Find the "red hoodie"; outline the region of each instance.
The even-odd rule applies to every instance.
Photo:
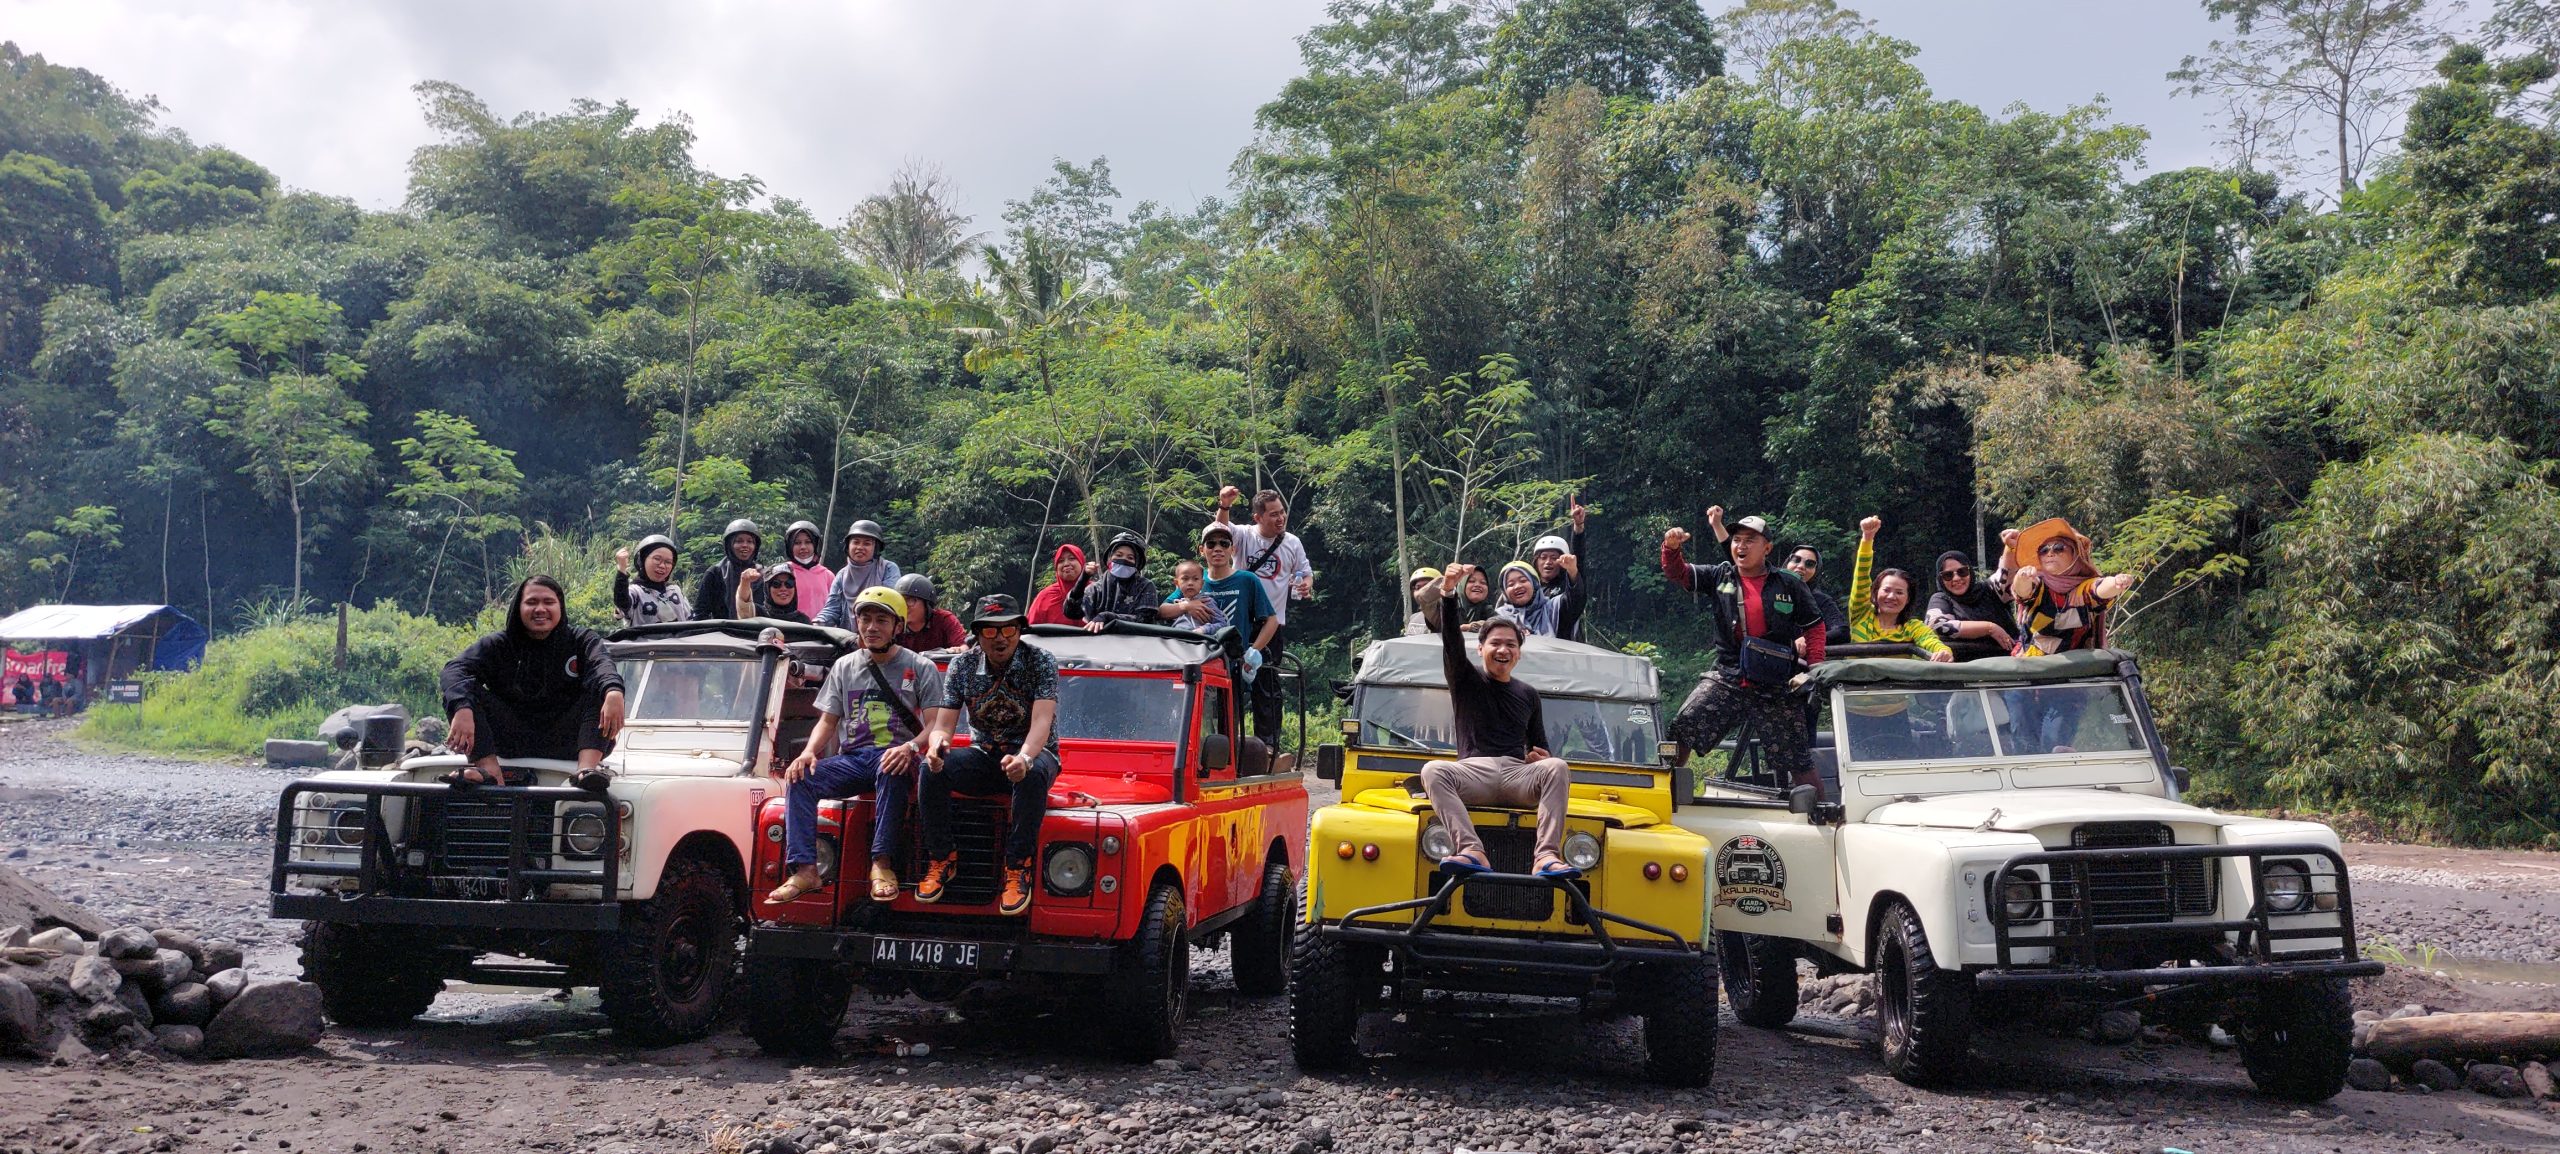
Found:
[[[1074,583],[1055,580],[1038,592],[1032,601],[1026,615],[1029,624],[1077,625],[1082,623],[1081,600],[1076,594],[1085,579],[1081,577]],[[1062,544],[1052,553],[1052,569],[1060,558],[1071,557],[1078,562],[1081,571],[1089,572],[1085,567],[1085,555],[1075,544]]]

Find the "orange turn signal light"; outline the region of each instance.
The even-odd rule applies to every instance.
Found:
[[[1670,869],[1671,878],[1676,883],[1685,882],[1689,875],[1689,868],[1684,864],[1674,864]]]
[[[1336,849],[1337,857],[1343,860],[1349,860],[1354,856],[1355,850],[1353,843],[1346,841],[1339,843]]]

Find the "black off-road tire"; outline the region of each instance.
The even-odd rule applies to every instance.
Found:
[[[832,1053],[832,1043],[846,1013],[855,984],[852,972],[843,965],[814,959],[749,956],[746,969],[748,1008],[747,1032],[766,1053],[785,1057],[824,1057]]]
[[[1883,1055],[1887,1070],[1900,1080],[1918,1086],[1945,1085],[1966,1070],[1968,1048],[1974,1023],[1972,1008],[1973,981],[1969,973],[1940,969],[1917,913],[1907,904],[1897,903],[1887,910],[1877,932],[1875,970],[1879,988],[1878,1004]]]
[[[2252,1005],[2244,1010],[2234,1034],[2249,1078],[2260,1091],[2276,1098],[2305,1103],[2323,1102],[2337,1095],[2344,1086],[2351,1057],[2353,1026],[2351,988],[2347,979],[2331,978],[2260,985]]]
[[[646,1047],[666,1046],[707,1036],[719,1020],[736,971],[740,923],[736,884],[723,870],[698,858],[681,857],[669,860],[653,900],[625,904],[621,930],[607,943],[599,992],[602,1009],[621,1040]]]
[[[1297,908],[1292,901],[1293,885],[1286,862],[1275,860],[1266,864],[1255,908],[1236,922],[1228,935],[1231,973],[1239,994],[1250,997],[1268,997],[1288,992],[1293,933],[1297,919]]]
[[[320,988],[324,1013],[331,1022],[352,1029],[402,1025],[426,1011],[444,987],[443,976],[435,967],[437,952],[401,929],[309,921],[301,942],[302,979]]]
[[[1679,960],[1649,964],[1646,968],[1647,995],[1642,1020],[1646,1073],[1657,1083],[1671,1087],[1694,1088],[1707,1086],[1713,1074],[1719,1018],[1717,962],[1713,957],[1702,952]]]
[[[1724,998],[1741,1024],[1773,1030],[1787,1025],[1797,1016],[1799,1003],[1799,979],[1794,952],[1781,940],[1737,931],[1716,931],[1714,937]]]
[[[1359,1060],[1356,1034],[1363,1007],[1363,981],[1377,981],[1378,966],[1368,963],[1374,960],[1364,949],[1320,935],[1313,923],[1295,922],[1290,947],[1289,1005],[1294,1063],[1304,1070],[1339,1070]],[[1298,884],[1296,905],[1303,909],[1305,882]]]
[[[1179,1025],[1186,1009],[1189,980],[1189,951],[1183,894],[1176,884],[1159,884],[1150,892],[1136,935],[1116,951],[1114,971],[1103,981],[1104,1040],[1114,1055],[1131,1060],[1149,1060],[1173,1056],[1179,1045]]]

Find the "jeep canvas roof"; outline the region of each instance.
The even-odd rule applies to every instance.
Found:
[[[1090,633],[1077,626],[1037,625],[1025,630],[1025,640],[1052,656],[1062,669],[1135,672],[1176,671],[1223,657],[1222,642],[1232,628],[1212,637],[1176,628],[1113,622],[1103,633]],[[938,650],[942,654],[955,653],[959,650]]]
[[[1966,685],[2027,682],[2049,682],[2118,676],[2120,665],[2131,657],[2113,649],[2072,651],[2050,656],[1989,658],[1966,662],[1935,662],[1913,659],[1860,659],[1824,662],[1810,670],[1813,683],[1824,689],[1842,685],[1886,685],[1897,684]]]
[[[1585,644],[1541,636],[1527,637],[1514,675],[1542,694],[1577,697],[1650,701],[1658,699],[1658,673],[1650,660]],[[1435,634],[1377,640],[1364,649],[1354,682],[1361,685],[1445,688],[1442,666],[1442,640]],[[1470,660],[1482,666],[1473,644],[1467,646]]]

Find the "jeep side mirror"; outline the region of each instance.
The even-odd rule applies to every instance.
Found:
[[[1345,762],[1345,748],[1342,744],[1328,743],[1317,747],[1315,775],[1318,779],[1337,783],[1342,780]]]
[[[2173,765],[2170,769],[2171,781],[2179,792],[2183,793],[2189,791],[2191,778],[2190,772],[2186,767]]]
[[[1232,763],[1232,745],[1229,736],[1221,734],[1213,734],[1202,737],[1200,749],[1200,765],[1203,773],[1225,771]]]
[[[1790,814],[1803,815],[1810,815],[1815,812],[1820,798],[1820,788],[1809,784],[1792,786],[1787,796],[1787,807]]]

